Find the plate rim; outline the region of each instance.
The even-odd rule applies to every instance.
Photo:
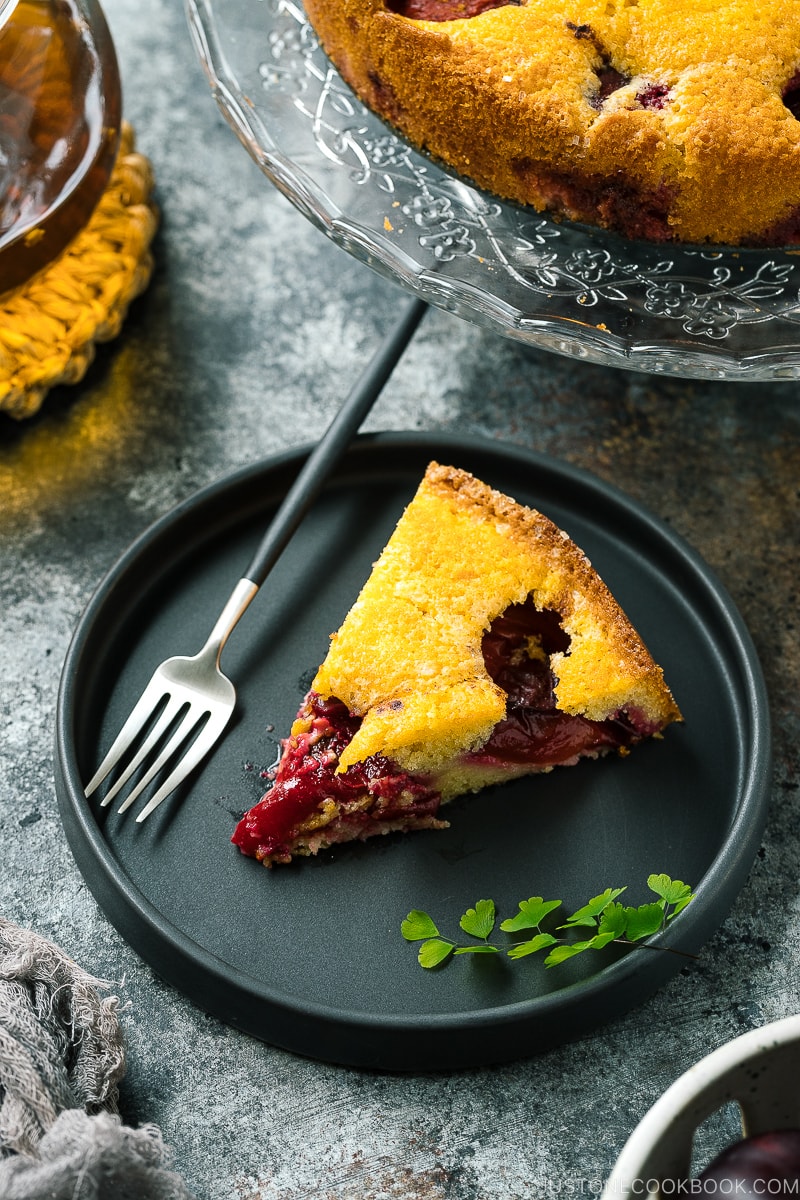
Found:
[[[82,876],[107,918],[137,955],[190,1002],[255,1037],[290,1050],[297,1048],[203,1004],[160,968],[117,921],[119,904],[133,912],[136,923],[152,929],[169,950],[191,960],[193,968],[227,985],[233,982],[243,995],[331,1029],[359,1028],[365,1035],[391,1031],[417,1037],[421,1028],[435,1033],[492,1028],[561,1013],[624,986],[633,975],[641,982],[643,972],[633,951],[584,979],[531,999],[472,1010],[414,1014],[354,1012],[297,997],[224,961],[166,918],[128,876],[103,834],[92,807],[83,799],[74,751],[74,729],[79,713],[73,687],[93,629],[110,596],[146,549],[199,506],[218,504],[221,497],[266,474],[301,464],[313,446],[306,444],[254,461],[204,485],[148,525],[106,571],[77,622],[62,667],[58,692],[55,735],[55,771],[58,806],[67,840]],[[724,585],[697,551],[677,532],[618,487],[571,463],[500,440],[433,432],[386,432],[358,434],[333,475],[332,480],[356,457],[386,450],[416,450],[437,457],[445,446],[448,453],[487,454],[556,475],[596,492],[666,542],[704,587],[726,624],[727,644],[737,650],[737,661],[748,686],[737,691],[737,709],[746,713],[753,730],[749,749],[741,747],[744,770],[733,820],[710,866],[695,888],[699,900],[727,877],[729,896],[721,919],[695,902],[669,932],[669,946],[694,954],[724,920],[752,865],[767,817],[772,760],[770,712],[765,680],[749,630]],[[646,973],[651,982],[649,995],[677,970],[672,964],[654,962]],[[347,1065],[374,1066],[371,1050],[365,1062],[324,1054],[311,1055]],[[491,1054],[481,1062],[507,1061],[509,1056]],[[398,1063],[390,1069],[415,1069],[420,1065]],[[87,864],[99,868],[100,876],[87,873]],[[668,960],[672,955],[652,955],[653,959]]]

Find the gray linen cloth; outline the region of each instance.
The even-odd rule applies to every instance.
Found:
[[[108,986],[87,973],[51,941],[0,918],[0,1199],[14,1200],[192,1200],[183,1180],[169,1168],[169,1152],[156,1125],[127,1128],[118,1115],[118,1085],[126,1069],[117,998],[99,995]]]

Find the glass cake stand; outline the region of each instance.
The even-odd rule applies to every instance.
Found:
[[[291,0],[187,0],[188,19],[195,45],[224,116],[263,171],[304,215],[348,252],[427,301],[518,341],[595,363],[686,377],[755,380],[800,379],[800,248],[753,250],[662,245],[630,241],[592,228],[555,220],[482,192],[412,148],[360,103],[327,59],[299,4]]]

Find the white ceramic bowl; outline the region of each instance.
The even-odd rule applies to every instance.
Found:
[[[601,1200],[618,1200],[644,1196],[659,1200],[681,1194],[676,1182],[690,1180],[694,1133],[705,1120],[731,1101],[739,1106],[744,1137],[779,1129],[800,1128],[800,1015],[794,1015],[749,1032],[717,1049],[685,1072],[650,1109],[626,1143],[605,1186]]]

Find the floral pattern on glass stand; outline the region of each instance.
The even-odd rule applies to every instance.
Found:
[[[331,236],[387,274],[400,274],[425,296],[484,323],[499,323],[503,332],[579,357],[679,374],[744,375],[752,366],[754,378],[800,377],[800,254],[782,250],[754,251],[629,242],[599,230],[555,220],[482,193],[408,145],[359,101],[328,61],[298,2],[285,0],[189,0],[190,21],[231,37],[225,58],[213,63],[200,47],[210,74],[225,77],[217,99],[236,108],[235,128],[265,171]],[[263,28],[263,50],[258,49],[257,94],[244,86],[227,60],[242,53],[232,31],[246,8],[250,29]]]

